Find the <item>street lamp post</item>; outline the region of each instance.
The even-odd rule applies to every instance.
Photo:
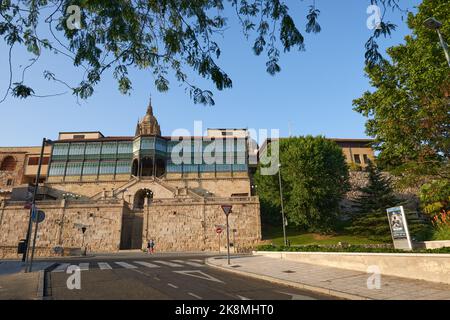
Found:
[[[281,165],[279,162],[278,166],[279,170],[278,169],[279,183],[280,195],[281,209],[282,217],[283,235],[284,245],[287,246],[287,242],[285,224],[284,206],[283,201],[282,185],[281,178]]]
[[[28,263],[29,248],[32,226],[32,216],[34,211],[38,212],[37,211],[35,205],[36,199],[36,195],[38,191],[38,185],[39,183],[42,164],[44,153],[45,145],[50,143],[51,145],[52,141],[43,137],[38,166],[37,171],[33,193],[31,206],[29,214],[29,218],[26,239],[26,249],[23,254],[22,259],[26,263],[25,272],[27,272]],[[30,270],[31,272],[31,265]],[[37,227],[37,222],[36,225]]]
[[[441,26],[442,28],[442,23],[434,18],[435,17],[430,17],[424,21],[424,25],[429,29],[432,30],[436,30],[437,33],[439,37],[440,43],[444,51],[449,67],[450,67],[450,56],[447,44],[446,44],[442,35],[440,31]]]

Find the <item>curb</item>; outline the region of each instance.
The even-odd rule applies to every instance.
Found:
[[[332,289],[325,288],[317,286],[314,286],[298,282],[295,282],[284,280],[269,276],[250,272],[233,269],[217,265],[211,262],[211,261],[217,257],[213,257],[205,259],[205,264],[211,267],[224,271],[241,275],[257,279],[268,281],[272,283],[280,284],[299,289],[301,289],[317,293],[324,294],[344,299],[351,300],[373,300],[370,298],[366,297],[348,293]]]
[[[40,270],[38,273],[38,285],[36,297],[36,300],[44,300],[46,299],[45,295],[46,281],[46,276],[47,272],[53,268],[58,263],[53,263],[43,270]]]

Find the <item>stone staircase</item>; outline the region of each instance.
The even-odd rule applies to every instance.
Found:
[[[141,180],[137,177],[133,176],[132,179],[113,191],[112,197],[116,197],[130,187],[134,185],[140,181]],[[103,197],[104,193],[104,191],[101,191],[90,197],[91,200],[99,200]]]

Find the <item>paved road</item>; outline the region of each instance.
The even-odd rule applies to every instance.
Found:
[[[48,275],[48,283],[47,294],[50,299],[147,299],[220,300],[297,300],[330,299],[330,297],[254,279],[249,278],[218,270],[204,264],[205,256],[197,255],[184,255],[170,256],[159,255],[146,257],[110,257],[58,260],[58,264]],[[81,270],[81,289],[68,290],[67,281],[71,274],[67,273],[67,268],[71,265],[77,265]]]

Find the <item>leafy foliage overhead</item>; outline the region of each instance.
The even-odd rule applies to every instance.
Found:
[[[362,96],[354,101],[355,110],[368,118],[366,125],[366,133],[375,138],[375,147],[380,151],[378,159],[380,164],[403,177],[404,186],[423,184],[422,177],[429,176],[442,179],[450,179],[449,156],[450,152],[450,74],[448,65],[436,31],[428,29],[424,26],[424,20],[433,16],[444,24],[440,31],[449,42],[450,38],[450,8],[448,0],[424,0],[419,7],[417,15],[409,14],[408,25],[413,34],[406,36],[404,44],[392,47],[387,50],[390,60],[384,60],[371,68],[366,68],[366,72],[375,90],[365,92]]]
[[[5,96],[0,102],[4,101],[10,92],[16,97],[37,96],[32,88],[25,84],[25,73],[40,57],[44,49],[66,56],[76,66],[83,70],[81,82],[72,84],[50,70],[44,71],[44,77],[68,87],[77,98],[86,99],[94,93],[94,88],[101,80],[106,71],[110,71],[117,82],[119,91],[126,95],[133,89],[129,73],[131,67],[150,70],[154,76],[154,84],[157,90],[163,92],[169,90],[170,84],[168,78],[169,72],[186,88],[194,102],[209,105],[215,104],[212,91],[199,88],[188,76],[189,71],[210,80],[218,91],[232,87],[232,80],[218,62],[221,52],[217,38],[222,36],[227,28],[227,14],[233,13],[237,16],[246,38],[252,38],[254,54],[261,55],[264,51],[267,56],[266,71],[273,76],[280,71],[280,51],[304,50],[304,38],[286,3],[279,0],[73,0],[3,0],[0,5],[0,34],[9,48],[10,80]],[[13,81],[13,72],[11,57],[13,45],[24,47],[35,56],[23,70],[20,81]],[[382,20],[381,29],[376,29],[367,44],[366,63],[378,63],[381,59],[375,39],[394,30],[396,25]],[[306,16],[306,21],[297,22],[304,25],[307,33],[318,33],[322,29],[318,22],[320,11],[313,0]],[[75,4],[81,9],[80,28],[69,28],[67,21],[72,19],[72,8]],[[387,8],[399,9],[398,0],[367,0],[369,4],[380,4],[387,12]],[[48,28],[52,38],[46,39],[39,35],[43,27]]]

